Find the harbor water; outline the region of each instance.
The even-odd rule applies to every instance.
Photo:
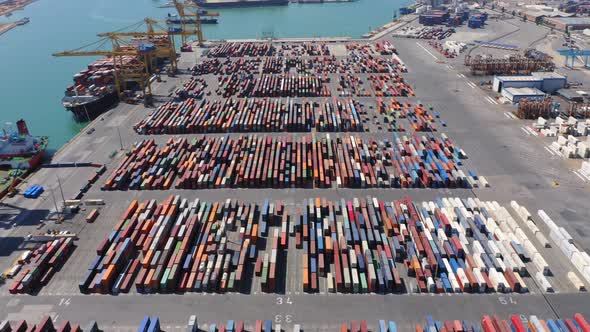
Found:
[[[8,18],[0,18],[0,22],[13,21],[25,17],[30,17],[30,23],[15,28],[0,37],[0,53],[2,57],[0,64],[0,121],[14,123],[20,118],[25,118],[33,135],[45,135],[50,137],[50,150],[55,151],[82,129],[84,125],[74,122],[72,115],[64,110],[61,104],[64,89],[72,83],[72,75],[85,67],[94,59],[87,57],[73,57],[55,58],[50,55],[60,51],[74,49],[98,40],[97,33],[112,31],[135,23],[146,17],[163,20],[167,13],[175,13],[174,8],[158,8],[165,2],[154,0],[100,0],[90,1],[68,0],[39,0],[18,11]],[[349,3],[291,4],[284,6],[224,9],[220,10],[219,25],[204,25],[204,38],[213,39],[276,37],[312,37],[343,36],[358,37],[372,29],[391,21],[394,14],[400,6],[406,4],[408,0],[357,0]]]

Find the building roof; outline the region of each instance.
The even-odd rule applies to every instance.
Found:
[[[523,88],[505,88],[504,90],[513,96],[540,96],[545,95],[545,93],[535,88],[529,88],[525,87]]]
[[[566,79],[566,76],[560,74],[555,72],[534,72],[530,74],[533,76],[545,79]]]
[[[557,21],[563,24],[568,25],[590,25],[590,17],[551,17],[553,18],[549,18],[553,21]]]
[[[540,77],[528,76],[524,76],[520,75],[522,76],[495,76],[498,80],[505,81],[524,81],[522,82],[530,81],[539,82],[537,81],[542,81],[542,78]]]

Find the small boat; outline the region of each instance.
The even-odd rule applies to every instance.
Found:
[[[24,25],[30,22],[30,19],[27,17],[25,17],[15,22],[16,24],[20,26],[20,25]]]

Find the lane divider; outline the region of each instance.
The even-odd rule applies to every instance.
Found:
[[[415,43],[431,56],[436,60],[440,60],[434,55],[418,42]]]

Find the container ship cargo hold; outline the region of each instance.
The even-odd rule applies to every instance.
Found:
[[[9,190],[22,181],[30,172],[38,167],[42,159],[48,144],[48,138],[44,136],[31,136],[29,132],[25,121],[21,119],[17,123],[17,130],[14,130],[13,126],[9,123],[5,125],[2,137],[0,137],[0,198],[7,194]]]
[[[282,5],[288,5],[289,0],[195,0],[196,4],[204,8],[224,8],[247,7],[271,6]]]
[[[97,117],[116,103],[118,98],[115,86],[114,67],[114,63],[112,58],[102,58],[90,64],[87,69],[81,71],[73,76],[74,85],[69,86],[65,91],[65,95],[62,99],[62,104],[67,110],[72,112],[77,121],[89,121]],[[133,61],[134,56],[127,56],[124,61]]]

